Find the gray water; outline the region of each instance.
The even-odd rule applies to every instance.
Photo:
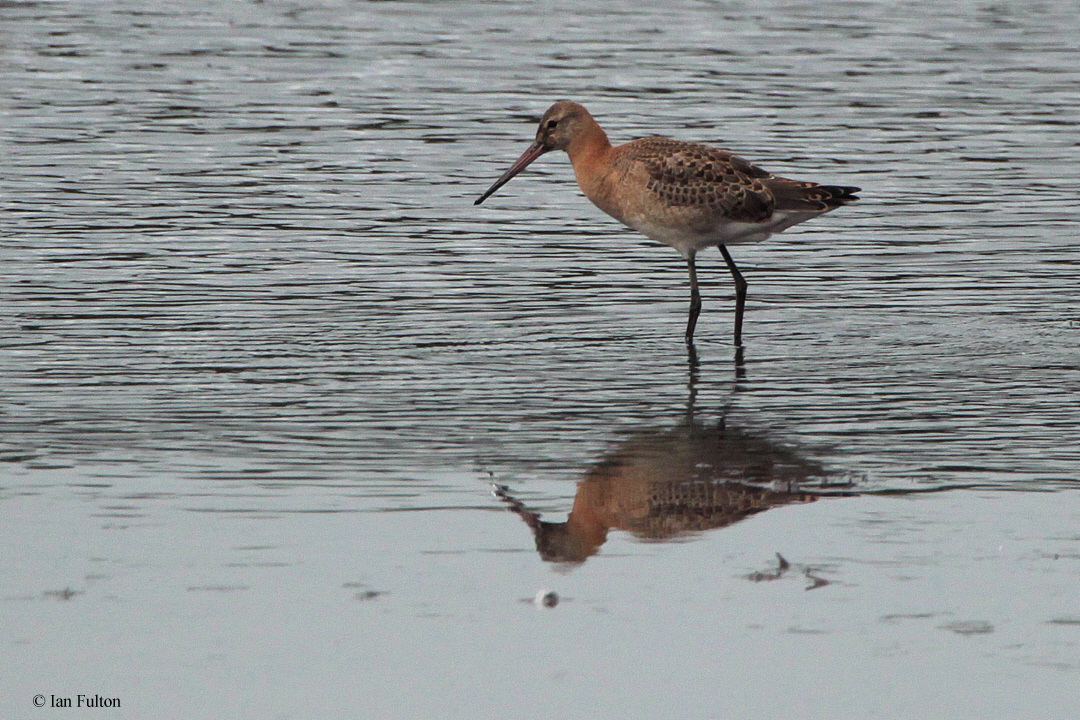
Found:
[[[537,681],[520,716],[567,712],[595,692],[606,701],[588,717],[983,717],[994,707],[1011,717],[1074,717],[1080,651],[1076,520],[1080,467],[1080,317],[1077,312],[1080,85],[1080,14],[1075,3],[543,2],[171,2],[0,2],[0,461],[3,555],[0,590],[4,653],[27,661],[0,674],[11,713],[48,717],[29,698],[89,691],[124,697],[115,717],[219,716],[228,697],[236,717],[356,716],[507,716],[505,680],[524,672]],[[561,97],[585,103],[616,143],[651,133],[724,146],[783,176],[863,187],[861,202],[732,253],[750,284],[741,364],[732,347],[733,286],[718,252],[698,256],[705,303],[693,360],[681,339],[689,293],[682,259],[606,218],[579,194],[565,156],[548,155],[478,208],[471,203],[528,145],[542,110]],[[566,518],[582,480],[642,437],[669,438],[681,428],[722,428],[754,439],[754,458],[803,465],[863,496],[785,507],[683,543],[645,543],[616,531],[597,555],[567,574],[536,555],[530,530],[488,491],[493,481],[547,520]],[[716,623],[710,582],[720,582],[729,623],[712,629],[745,649],[747,631],[763,642],[736,671],[724,660],[727,698],[717,700],[711,645],[679,641],[662,628]],[[780,550],[833,574],[828,588],[746,582]],[[789,618],[772,627],[743,617],[769,606],[828,624],[865,613],[873,640],[856,619],[838,637]],[[824,692],[810,666],[844,649],[840,670],[866,673],[867,684]],[[477,667],[533,649],[539,632],[552,643],[533,671]],[[541,619],[523,602],[543,583],[577,595]],[[118,655],[61,662],[74,631],[81,647],[108,645]],[[1005,587],[1012,606],[962,611]],[[898,632],[895,617],[933,618],[925,631]],[[334,700],[300,700],[332,676]],[[54,618],[65,607],[88,609],[96,621]],[[922,690],[966,666],[942,696]],[[224,671],[246,677],[245,695],[220,682]],[[775,667],[786,667],[790,690],[775,693]],[[375,641],[374,665],[350,655]],[[153,658],[133,680],[132,654]],[[639,631],[650,649],[621,645]],[[570,654],[574,670],[553,671]]]

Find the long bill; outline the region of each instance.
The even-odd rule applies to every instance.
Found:
[[[474,205],[479,205],[486,199],[524,169],[535,160],[549,150],[543,146],[534,142],[518,159],[493,185],[474,202]]]

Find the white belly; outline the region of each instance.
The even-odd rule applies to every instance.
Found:
[[[818,215],[820,213],[800,212],[777,212],[765,222],[755,223],[724,220],[702,229],[672,224],[655,223],[646,218],[630,218],[626,224],[650,238],[673,247],[685,257],[702,249],[721,245],[750,243],[763,241],[773,234]]]

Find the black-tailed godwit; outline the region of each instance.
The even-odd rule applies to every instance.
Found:
[[[551,106],[542,118],[533,145],[474,203],[478,205],[535,160],[552,149],[567,151],[580,189],[596,206],[614,218],[654,240],[674,247],[687,260],[692,291],[685,340],[691,345],[701,303],[694,260],[698,250],[718,246],[736,283],[735,346],[742,346],[741,332],[747,285],[725,245],[761,241],[776,233],[858,199],[856,187],[823,185],[777,177],[726,150],[662,137],[646,137],[613,148],[604,131],[581,104],[562,100]]]

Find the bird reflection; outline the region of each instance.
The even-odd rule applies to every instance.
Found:
[[[694,392],[692,375],[690,401],[686,418],[674,427],[641,431],[627,438],[586,472],[579,482],[571,511],[565,522],[546,521],[513,496],[507,486],[495,486],[495,494],[526,522],[535,536],[537,550],[545,561],[578,564],[597,553],[611,530],[626,531],[645,541],[660,541],[727,526],[759,512],[787,504],[812,502],[824,493],[834,494],[838,486],[822,466],[758,432],[720,422],[708,425],[695,421],[693,410]]]

